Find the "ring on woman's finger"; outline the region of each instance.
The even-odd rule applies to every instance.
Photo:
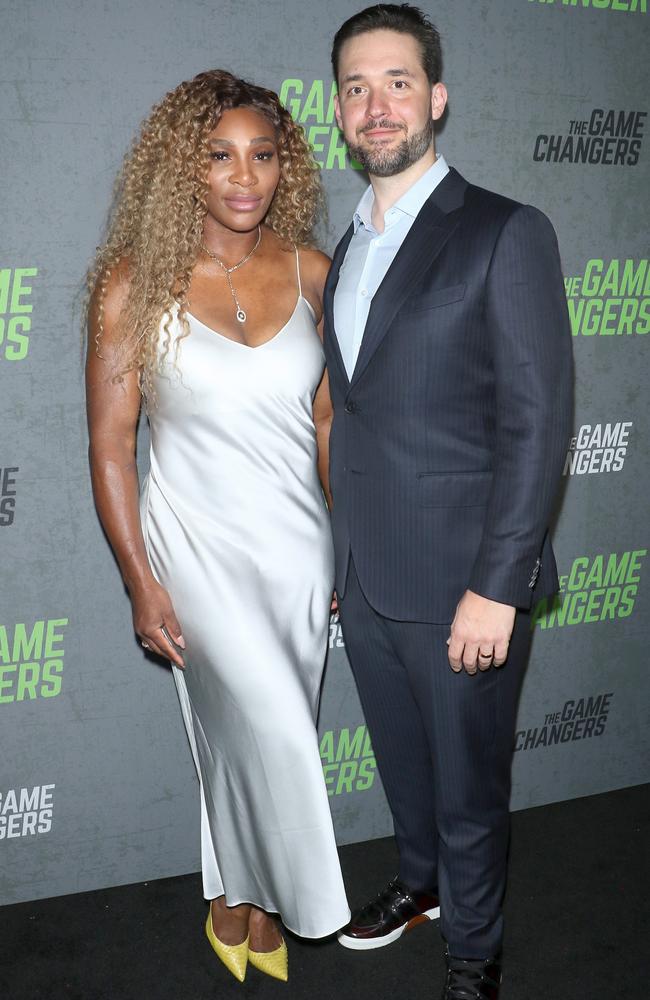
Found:
[[[147,650],[151,649],[150,645],[145,641],[143,639],[141,642],[142,649],[143,648]]]

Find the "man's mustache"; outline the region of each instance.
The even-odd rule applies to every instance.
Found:
[[[370,119],[364,127],[358,130],[358,134],[361,134],[378,129],[400,129],[404,130],[405,126],[403,124],[394,122],[388,119],[379,119],[381,120]]]

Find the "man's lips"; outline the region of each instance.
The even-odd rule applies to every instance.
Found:
[[[363,133],[366,137],[377,138],[389,137],[403,130],[397,128],[377,128],[369,130],[364,130]]]

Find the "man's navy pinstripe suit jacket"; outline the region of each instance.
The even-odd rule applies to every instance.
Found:
[[[330,473],[338,592],[343,596],[350,552],[366,599],[386,617],[407,621],[450,622],[465,589],[522,609],[557,589],[557,570],[547,530],[571,431],[573,374],[570,330],[557,243],[552,225],[540,211],[469,184],[453,168],[423,206],[373,299],[353,379],[347,378],[333,324],[333,295],[352,231],[351,226],[337,246],[325,289],[325,345],[334,413],[330,443]]]

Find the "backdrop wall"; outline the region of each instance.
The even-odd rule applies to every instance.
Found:
[[[348,166],[333,115],[328,51],[334,29],[364,3],[257,0],[247,6],[227,0],[60,0],[2,0],[0,4],[2,214],[0,240],[0,901],[5,903],[188,872],[199,868],[198,788],[169,670],[146,660],[132,633],[129,603],[97,520],[90,495],[79,336],[72,304],[105,220],[113,179],[139,122],[168,89],[207,68],[223,67],[275,89],[305,128],[323,168],[331,218],[324,245],[332,251],[364,187],[364,176]],[[555,534],[563,591],[555,607],[537,607],[533,653],[520,706],[514,768],[513,809],[648,781],[650,563],[648,559],[649,425],[646,400],[650,322],[650,278],[645,210],[649,155],[646,0],[441,0],[422,4],[442,32],[450,107],[437,147],[469,180],[542,208],[558,230],[573,330],[577,371],[575,435],[568,443],[563,502]],[[333,620],[320,726],[323,762],[340,843],[388,834],[391,826],[337,623]],[[142,427],[138,460],[146,469],[146,431]]]

